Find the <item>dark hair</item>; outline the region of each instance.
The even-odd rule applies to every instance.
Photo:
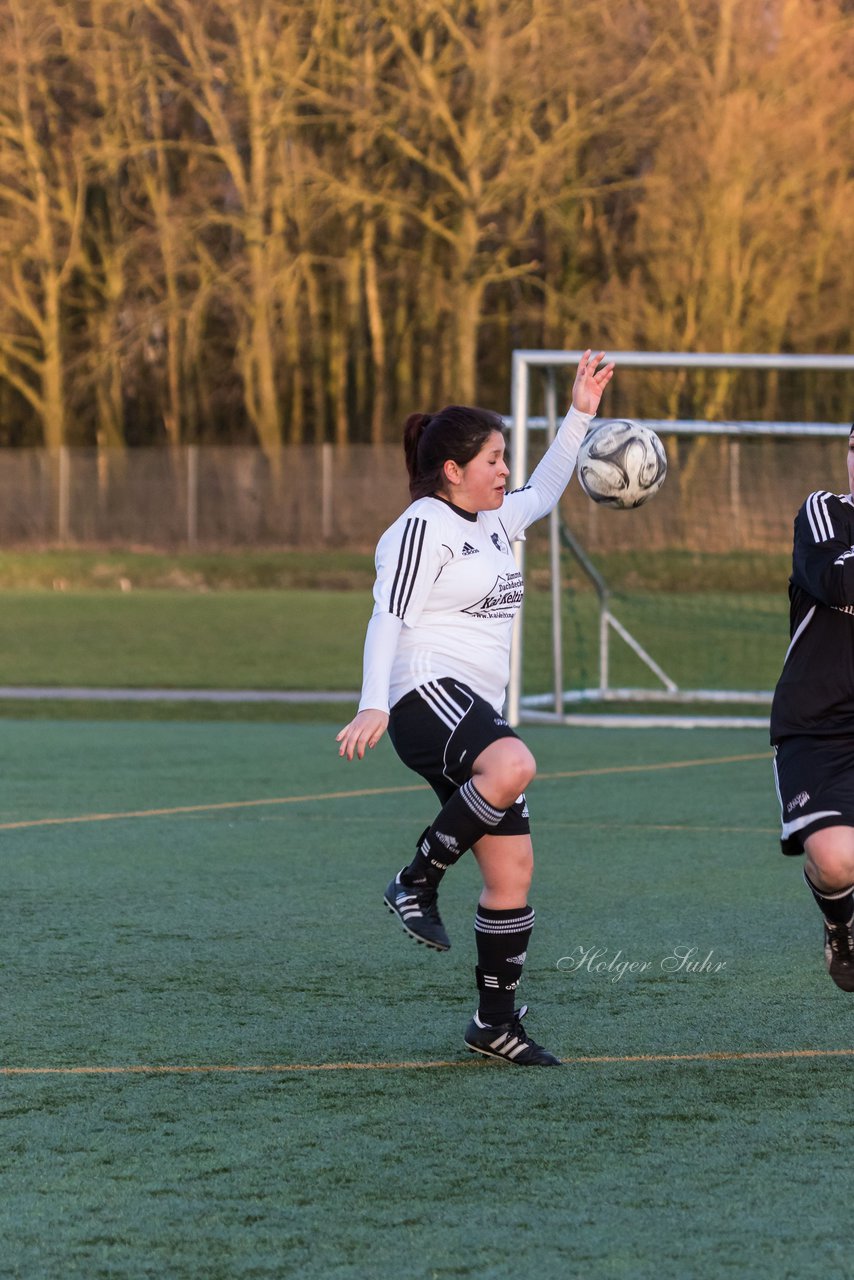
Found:
[[[450,459],[462,468],[478,454],[493,432],[503,430],[503,421],[499,414],[475,407],[450,405],[433,414],[413,413],[407,419],[404,426],[404,448],[409,479],[410,494],[413,500],[434,494],[445,487],[444,463]]]

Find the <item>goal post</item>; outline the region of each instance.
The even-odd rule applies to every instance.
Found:
[[[623,403],[618,414],[650,426],[666,441],[669,465],[664,489],[642,508],[624,512],[593,504],[576,483],[546,521],[513,546],[521,570],[533,554],[537,572],[526,572],[526,601],[515,622],[506,713],[511,724],[534,722],[623,727],[766,727],[773,683],[788,644],[786,594],[793,516],[808,491],[841,486],[844,473],[839,447],[850,422],[643,418]],[[565,407],[558,397],[559,379],[573,370],[583,352],[517,350],[512,355],[511,488],[523,486],[533,468],[533,454],[551,442]],[[774,376],[830,372],[846,375],[847,404],[854,398],[854,356],[639,352],[611,352],[618,368],[657,372],[765,370]]]

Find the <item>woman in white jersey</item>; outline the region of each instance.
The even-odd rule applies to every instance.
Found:
[[[512,555],[511,543],[555,506],[574,471],[578,449],[613,372],[613,363],[603,364],[604,354],[586,351],[578,364],[570,409],[549,449],[524,488],[505,495],[508,472],[500,417],[482,409],[452,405],[432,415],[411,414],[403,431],[412,503],[379,540],[376,556],[375,608],[366,635],[362,694],[357,716],[338,734],[339,754],[351,760],[376,745],[386,728],[401,760],[430,783],[443,806],[432,825],[419,837],[414,858],[389,884],[384,900],[409,935],[441,952],[451,947],[437,907],[437,888],[445,872],[471,847],[484,880],[476,915],[478,1009],[464,1034],[467,1048],[518,1065],[559,1065],[559,1059],[529,1038],[514,1005],[535,917],[528,900],[534,860],[524,791],[536,772],[535,758],[503,718],[513,620],[523,599],[523,582]]]

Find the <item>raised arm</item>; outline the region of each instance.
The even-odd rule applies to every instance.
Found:
[[[502,520],[511,539],[548,512],[556,505],[573,474],[580,445],[600,404],[602,395],[614,372],[614,362],[602,363],[605,353],[586,350],[582,356],[577,367],[572,393],[572,404],[549,448],[524,487],[508,495],[502,509]]]

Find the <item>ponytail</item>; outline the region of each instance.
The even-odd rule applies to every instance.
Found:
[[[421,413],[413,413],[408,416],[404,425],[403,442],[407,469],[410,480],[410,491],[418,474],[418,445],[427,426],[432,420],[432,415]]]

